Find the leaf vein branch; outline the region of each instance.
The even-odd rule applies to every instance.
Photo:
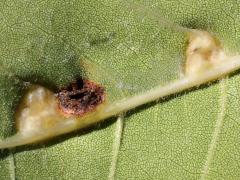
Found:
[[[115,137],[113,144],[112,157],[112,159],[109,172],[108,179],[110,180],[114,180],[115,178],[116,169],[118,157],[120,147],[121,143],[122,134],[123,128],[123,115],[120,115],[117,120],[116,124]]]
[[[227,94],[226,83],[227,79],[222,79],[220,85],[221,86],[220,93],[221,93],[219,101],[220,105],[220,110],[218,114],[216,122],[215,127],[210,144],[209,145],[209,146],[205,163],[203,167],[202,175],[201,176],[201,180],[205,180],[207,177],[209,173],[210,167],[214,156],[221,131],[222,128],[225,115],[227,99]]]
[[[11,180],[16,180],[15,166],[14,153],[11,149],[9,152],[9,158],[8,156],[9,161],[9,165],[10,177]]]

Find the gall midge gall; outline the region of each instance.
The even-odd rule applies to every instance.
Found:
[[[74,81],[68,86],[61,89],[60,90],[57,94],[58,99],[59,107],[62,112],[67,115],[75,115],[82,116],[91,111],[95,110],[97,106],[104,102],[105,98],[105,90],[103,87],[96,83],[85,79],[80,79],[75,81]]]

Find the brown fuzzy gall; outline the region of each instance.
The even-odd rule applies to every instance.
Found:
[[[63,88],[59,91],[57,95],[59,104],[59,107],[62,112],[69,115],[75,115],[82,116],[88,112],[90,112],[94,110],[97,106],[104,102],[105,98],[105,90],[103,87],[96,83],[88,80],[83,79],[79,79],[79,80],[74,81],[67,87]]]

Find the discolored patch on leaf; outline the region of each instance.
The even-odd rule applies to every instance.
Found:
[[[186,75],[190,75],[190,76],[194,75],[198,75],[205,71],[217,66],[220,63],[226,60],[226,56],[224,52],[223,48],[219,40],[211,34],[208,32],[204,31],[194,30],[193,32],[189,33],[189,42],[186,53],[186,62],[185,71]]]
[[[82,116],[88,112],[90,112],[94,110],[98,105],[102,104],[105,100],[105,89],[100,85],[94,82],[84,79],[79,79],[74,81],[70,84],[70,85],[61,89],[58,93],[58,97],[59,107],[62,112],[68,115],[75,115]]]

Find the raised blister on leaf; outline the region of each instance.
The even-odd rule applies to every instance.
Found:
[[[98,116],[99,111],[105,99],[104,88],[97,83],[87,80],[80,80],[74,81],[67,87],[61,89],[57,94],[42,86],[36,85],[31,85],[29,90],[23,98],[15,114],[15,117],[17,133],[13,136],[5,139],[4,141],[0,143],[0,148],[7,148],[37,142],[46,139],[75,130],[93,123],[92,120],[94,116]]]
[[[186,62],[185,71],[186,75],[198,75],[205,71],[210,69],[217,65],[219,63],[226,59],[226,57],[222,47],[219,41],[209,33],[205,31],[199,31],[195,30],[189,33],[189,43],[186,52]]]
[[[64,117],[60,112],[59,114],[57,103],[58,102],[56,97],[53,92],[44,87],[36,85],[33,85],[29,90],[22,100],[22,101],[15,115],[16,125],[18,132],[23,133],[34,132],[38,132],[40,128],[41,129],[45,129],[49,128],[55,124],[64,121]]]

